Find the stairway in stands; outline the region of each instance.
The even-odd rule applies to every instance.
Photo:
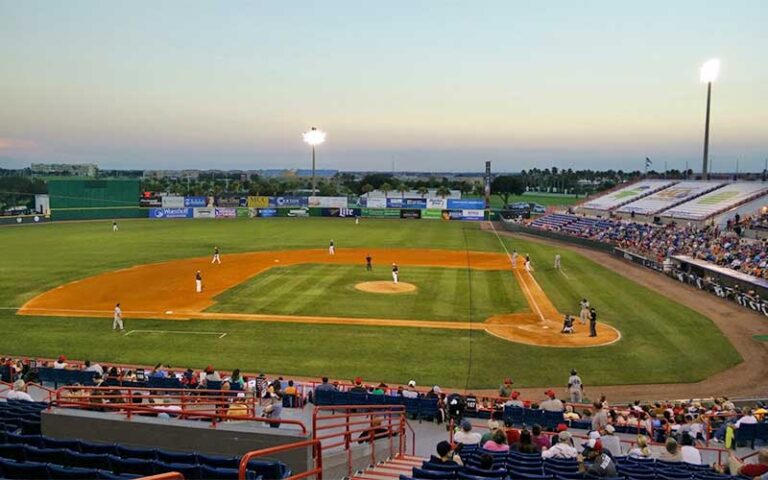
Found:
[[[413,456],[403,455],[396,458],[388,460],[366,470],[351,477],[351,480],[387,480],[398,479],[401,474],[411,476],[413,466],[420,467],[425,459]]]

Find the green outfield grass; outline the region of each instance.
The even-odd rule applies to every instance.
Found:
[[[531,194],[517,195],[509,196],[509,203],[526,202],[533,203],[537,203],[544,206],[566,206],[573,205],[585,197],[577,197],[570,195],[547,194],[529,193]],[[501,197],[497,195],[491,195],[491,208],[496,208],[500,209],[504,207],[504,203]]]
[[[217,303],[207,311],[268,314],[333,316],[454,321],[482,321],[495,314],[530,311],[512,271],[475,271],[466,269],[402,267],[400,280],[417,286],[418,291],[393,295],[361,292],[353,287],[359,282],[392,280],[389,266],[374,266],[373,272],[365,272],[365,266],[305,264],[287,267],[273,268],[215,298]],[[474,307],[470,310],[470,290]]]
[[[407,247],[491,251],[504,251],[494,234],[481,231],[478,223],[462,222],[363,219],[359,226],[346,219],[239,219],[235,220],[148,220],[120,221],[120,232],[111,233],[111,221],[0,228],[3,261],[0,265],[0,353],[52,357],[65,353],[72,358],[132,363],[166,362],[174,366],[233,368],[291,375],[349,378],[359,375],[372,381],[405,382],[413,377],[421,384],[476,388],[497,386],[501,378],[511,375],[518,386],[563,385],[571,368],[578,368],[587,385],[697,381],[740,362],[739,355],[708,318],[654,293],[570,251],[560,251],[567,278],[549,267],[558,249],[524,240],[505,239],[508,248],[531,255],[537,279],[559,309],[576,313],[578,299],[586,295],[600,313],[600,319],[616,326],[624,334],[621,341],[611,346],[582,349],[548,349],[510,343],[484,333],[410,328],[356,327],[226,321],[194,321],[126,320],[128,329],[227,332],[227,337],[169,333],[112,334],[110,319],[19,317],[12,311],[33,296],[65,282],[132,265],[188,257],[209,255],[214,244],[220,246],[223,254],[243,251],[325,247],[332,237],[338,247]],[[474,319],[483,315],[490,283],[473,281],[471,310],[465,303],[455,309]]]

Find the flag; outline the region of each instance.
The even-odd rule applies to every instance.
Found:
[[[646,168],[650,166],[653,162],[649,159],[651,158],[646,157],[645,162],[645,166]]]

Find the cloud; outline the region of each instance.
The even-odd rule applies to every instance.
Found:
[[[40,150],[40,145],[32,140],[11,138],[4,138],[0,137],[0,153],[29,153]]]

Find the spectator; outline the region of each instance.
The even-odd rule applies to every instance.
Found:
[[[504,379],[503,383],[499,388],[499,397],[504,398],[509,397],[512,392],[512,386],[514,382],[511,380],[512,379],[508,377]]]
[[[506,452],[510,450],[510,448],[507,442],[507,438],[503,430],[499,429],[494,432],[494,433],[491,439],[484,443],[481,447],[485,450],[493,452]]]
[[[240,369],[235,369],[227,381],[228,381],[233,389],[238,390],[245,390],[245,382],[241,374]]]
[[[482,453],[479,458],[479,468],[488,471],[493,470],[494,464],[494,460],[493,456],[487,453]]]
[[[533,443],[537,445],[541,449],[548,448],[551,446],[551,442],[549,436],[542,434],[542,427],[537,424],[533,425],[531,434]]]
[[[698,465],[702,464],[701,452],[694,446],[695,444],[694,438],[687,432],[682,434],[681,441],[682,446],[680,450],[681,450],[682,461],[689,464]]]
[[[616,457],[622,455],[620,440],[615,434],[615,428],[611,425],[606,425],[603,430],[604,434],[602,436],[601,440],[603,449],[607,451],[611,456]]]
[[[199,385],[199,381],[198,377],[191,368],[188,368],[182,375],[181,381],[182,385],[188,388],[197,388]]]
[[[601,440],[591,439],[589,442],[589,451],[583,455],[579,455],[577,459],[579,466],[579,471],[588,475],[595,477],[616,477],[617,473],[616,466],[611,457],[603,451]],[[585,461],[591,462],[589,466],[586,466]]]
[[[282,404],[282,393],[279,391],[270,394],[268,399],[269,403],[265,406],[262,412],[264,417],[269,418],[275,420],[279,420],[281,417],[283,405]],[[270,422],[269,424],[270,428],[279,428],[280,424],[277,422]]]
[[[554,391],[550,389],[545,392],[547,399],[541,403],[540,408],[546,411],[560,412],[564,411],[564,406],[561,400],[557,399]]]
[[[439,386],[436,385],[432,387],[432,389],[424,396],[427,398],[439,398],[442,392]]]
[[[541,451],[541,447],[533,442],[531,433],[527,429],[523,429],[520,433],[519,441],[514,444],[510,447],[512,450],[517,451],[521,453],[538,453]]]
[[[461,421],[461,430],[454,435],[454,443],[466,445],[476,445],[480,443],[481,439],[481,434],[472,431],[472,425],[469,420],[465,419]]]
[[[25,387],[25,382],[20,379],[14,382],[12,386],[12,390],[8,391],[6,395],[6,399],[11,400],[18,400],[27,401],[31,402],[34,401],[30,395],[24,391]]]
[[[459,455],[454,452],[449,442],[445,441],[442,441],[437,444],[436,448],[437,456],[432,455],[428,463],[433,463],[437,464],[463,466],[463,463]]]
[[[329,381],[328,377],[322,377],[322,383],[316,386],[315,389],[317,391],[335,391],[337,390],[335,386],[329,383]]]
[[[218,372],[209,364],[204,370],[203,386],[208,389],[208,382],[220,382],[221,378]]]
[[[295,385],[293,380],[289,380],[287,386],[283,392],[285,396],[294,397],[298,396],[298,391]]]
[[[104,372],[102,367],[98,364],[92,364],[89,359],[84,362],[84,371],[87,372],[95,372],[99,374],[99,375],[103,375]]]
[[[370,443],[372,436],[374,441],[377,439],[384,438],[388,436],[388,430],[382,427],[382,422],[380,418],[372,418],[370,427],[360,433],[358,437],[358,444]]]
[[[573,446],[572,438],[570,432],[566,430],[559,432],[557,437],[558,441],[552,447],[542,451],[542,459],[548,459],[552,458],[559,459],[576,459],[578,455],[577,451]]]
[[[728,469],[731,475],[740,475],[751,479],[754,478],[758,478],[762,479],[768,472],[768,448],[764,448],[759,451],[757,457],[757,463],[751,464],[745,464],[731,451],[729,457]],[[716,466],[714,469],[720,473],[725,473],[724,467]]]
[[[489,430],[483,434],[479,443],[482,445],[488,441],[492,439],[495,432],[501,429],[501,423],[495,420],[488,420],[487,425]]]
[[[598,401],[593,404],[594,412],[592,416],[592,421],[591,426],[593,431],[599,431],[603,430],[605,426],[609,424],[608,415],[601,402]]]
[[[512,391],[509,395],[509,400],[506,401],[504,405],[507,406],[524,408],[524,403],[520,400],[519,399],[520,392],[516,391]]]
[[[649,443],[648,437],[640,434],[637,438],[636,446],[631,449],[630,450],[627,455],[628,457],[633,458],[647,459],[652,458],[652,453],[648,445]]]
[[[665,449],[659,457],[659,459],[668,462],[682,462],[683,460],[678,443],[674,438],[670,437],[667,440],[665,444]]]
[[[417,398],[420,396],[419,395],[415,388],[416,384],[415,380],[410,380],[407,385],[407,390],[406,388],[403,392],[403,397],[408,398]]]
[[[66,356],[62,355],[60,355],[56,361],[54,363],[53,368],[56,369],[66,369],[68,365],[66,362]]]
[[[354,381],[354,386],[348,390],[352,393],[367,393],[367,390],[363,387],[362,382],[362,378],[358,376],[359,377],[356,377]]]

